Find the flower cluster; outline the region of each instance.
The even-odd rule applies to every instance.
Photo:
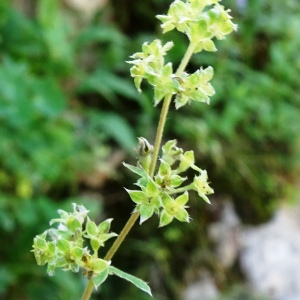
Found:
[[[50,225],[58,222],[58,227],[49,229],[34,238],[33,252],[38,265],[42,266],[47,264],[47,271],[50,276],[53,275],[56,268],[60,268],[64,271],[70,270],[77,273],[81,268],[83,275],[93,282],[95,288],[99,287],[110,275],[115,275],[130,282],[145,292],[151,295],[150,287],[144,281],[117,268],[111,265],[111,261],[98,258],[98,249],[109,239],[118,235],[109,231],[112,219],[108,219],[102,222],[97,226],[87,215],[88,211],[83,206],[74,204],[72,214],[62,210],[57,211],[61,217],[50,221]],[[89,241],[93,253],[91,254],[89,248],[84,246],[84,241]]]
[[[134,82],[136,87],[139,92],[141,92],[141,84],[143,79],[146,79],[154,88],[154,95],[155,105],[159,103],[165,95],[170,94],[176,93],[179,89],[179,85],[177,81],[173,78],[173,71],[171,63],[164,64],[164,57],[168,51],[173,47],[173,42],[168,42],[163,46],[160,40],[155,40],[150,44],[144,43],[142,47],[142,52],[138,52],[130,57],[134,60],[128,61],[129,64],[133,64],[133,66],[130,70],[132,78],[134,76]]]
[[[203,102],[209,104],[210,100],[209,97],[215,94],[214,88],[212,86],[209,82],[213,76],[213,67],[208,67],[205,69],[201,69],[197,71],[190,75],[184,72],[181,77],[180,91],[177,94],[175,98],[175,105],[176,109],[177,109],[183,106],[187,103],[193,100],[197,102]]]
[[[215,51],[217,50],[212,40],[215,36],[218,39],[224,39],[226,35],[237,29],[237,25],[231,21],[232,18],[229,14],[230,10],[225,10],[223,6],[218,3],[221,0],[189,0],[185,2],[179,0],[175,0],[170,7],[167,15],[158,15],[157,17],[162,23],[163,34],[176,28],[177,30],[186,34],[193,45],[194,43],[194,54],[203,50],[203,49],[207,51]],[[205,10],[206,7],[210,7],[210,9]]]
[[[160,164],[157,172],[152,179],[147,172],[140,164],[136,167],[131,165],[123,164],[133,172],[139,175],[140,177],[136,184],[141,190],[126,190],[132,200],[136,204],[135,211],[140,212],[140,223],[142,223],[151,217],[155,213],[159,215],[160,219],[160,226],[164,226],[168,224],[175,218],[182,222],[189,222],[189,216],[186,210],[189,197],[188,190],[195,190],[201,198],[210,203],[206,195],[213,193],[213,189],[209,185],[206,171],[199,168],[195,165],[194,152],[189,150],[185,152],[180,148],[176,146],[176,140],[170,140],[162,148],[162,156],[160,160]],[[184,186],[181,185],[189,179],[181,174],[185,172],[190,168],[199,173],[192,181]],[[179,195],[174,198],[173,195]]]
[[[142,47],[142,52],[138,52],[131,56],[132,60],[127,62],[133,65],[130,70],[132,76],[137,90],[141,93],[141,84],[144,78],[154,89],[154,105],[160,103],[166,96],[171,97],[176,94],[175,105],[176,109],[180,108],[192,100],[209,104],[209,98],[215,93],[213,87],[209,82],[213,76],[213,71],[212,67],[201,69],[190,75],[184,72],[173,74],[173,70],[172,63],[165,63],[164,58],[166,54],[173,46],[173,42],[168,42],[164,45],[158,40],[154,40],[151,44],[144,43]],[[167,15],[159,15],[156,17],[162,21],[162,25],[163,33],[175,29],[186,34],[190,41],[190,47],[193,53],[197,53],[203,50],[210,51],[215,51],[217,50],[212,40],[215,36],[218,39],[224,39],[227,34],[238,28],[231,20],[230,10],[225,10],[223,6],[218,3],[218,0],[189,0],[185,2],[179,0],[175,0],[171,5]]]
[[[81,267],[84,274],[89,278],[99,275],[110,266],[110,262],[99,258],[97,254],[98,249],[103,246],[105,241],[117,235],[109,232],[112,219],[108,219],[99,224],[98,226],[87,217],[88,210],[80,205],[73,204],[73,212],[69,213],[63,210],[58,211],[60,218],[54,219],[50,221],[50,225],[58,223],[57,228],[51,228],[34,238],[33,251],[38,265],[47,265],[47,271],[49,275],[53,275],[56,268],[60,268],[65,271],[70,270],[77,273]],[[90,245],[93,250],[93,254],[91,254],[89,248],[84,246],[85,239],[90,240]],[[83,228],[85,224],[85,231]]]

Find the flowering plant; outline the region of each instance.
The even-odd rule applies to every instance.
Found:
[[[89,299],[92,291],[104,282],[109,275],[115,275],[125,279],[151,295],[150,287],[143,281],[112,266],[111,261],[115,253],[136,221],[140,218],[140,225],[154,215],[159,215],[159,227],[168,225],[175,219],[181,222],[189,222],[188,206],[189,192],[193,190],[206,202],[211,203],[206,195],[213,194],[213,189],[209,186],[207,172],[195,165],[194,151],[185,151],[177,146],[176,140],[167,141],[161,148],[162,137],[168,111],[173,99],[176,110],[193,101],[209,104],[210,98],[215,92],[210,82],[213,76],[213,68],[209,66],[205,69],[201,68],[192,74],[188,74],[185,69],[192,55],[204,51],[217,51],[213,38],[224,39],[226,35],[237,29],[236,25],[231,21],[230,10],[226,10],[217,0],[175,0],[171,5],[166,15],[158,15],[157,18],[162,22],[161,27],[164,33],[175,29],[187,35],[189,41],[189,45],[179,66],[174,73],[172,62],[165,63],[164,55],[174,46],[172,41],[164,44],[159,40],[143,44],[142,51],[132,55],[128,63],[132,65],[130,72],[138,92],[141,92],[141,84],[144,79],[154,88],[154,106],[163,103],[154,146],[143,137],[138,138],[139,143],[137,147],[138,159],[136,166],[125,164],[123,165],[139,177],[135,184],[138,188],[134,190],[126,189],[135,206],[133,213],[119,235],[110,232],[110,226],[112,219],[108,219],[97,225],[87,216],[88,212],[83,206],[74,204],[72,214],[59,209],[60,218],[51,221],[50,225],[58,223],[57,228],[51,228],[34,238],[33,251],[38,265],[47,265],[48,274],[52,276],[56,268],[78,272],[80,268],[89,281],[82,297],[83,300]],[[114,243],[104,258],[98,258],[98,249],[104,246],[106,240],[117,237]],[[186,174],[190,168],[195,172],[193,178],[188,178]]]

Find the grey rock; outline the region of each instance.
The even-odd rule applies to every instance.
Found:
[[[185,300],[211,300],[215,299],[218,295],[218,291],[213,280],[208,276],[206,276],[189,285],[185,291],[184,292],[182,299]]]
[[[254,290],[259,292],[274,300],[300,300],[300,217],[299,208],[281,208],[269,223],[243,231],[240,238],[241,245],[240,260],[243,271],[251,284]]]

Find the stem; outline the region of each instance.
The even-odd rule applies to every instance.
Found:
[[[104,260],[110,261],[113,256],[122,243],[125,238],[135,223],[138,218],[140,214],[139,212],[134,212],[130,217],[125,225],[117,238],[109,250],[104,258]],[[94,287],[92,280],[89,280],[86,287],[81,300],[89,300],[93,291]]]
[[[169,195],[180,193],[182,193],[186,191],[192,187],[193,185],[193,183],[192,183],[188,185],[177,189],[173,189],[175,190],[173,191],[168,192]]]
[[[157,129],[152,158],[150,166],[150,170],[149,173],[150,177],[154,177],[155,169],[161,144],[161,142],[166,121],[166,119],[169,109],[172,98],[172,94],[168,94],[165,98],[163,102],[163,106],[162,108],[158,126]],[[179,77],[186,67],[193,53],[195,47],[194,44],[190,43],[184,56],[177,70],[176,71],[175,76]]]
[[[176,71],[175,75],[179,77],[180,77],[181,74],[185,69],[190,59],[193,54],[195,48],[195,44],[190,43],[184,56],[177,70]]]
[[[172,98],[172,94],[168,94],[164,99],[160,117],[157,129],[152,158],[149,173],[150,177],[154,176],[156,165],[161,144],[162,138],[167,116]],[[130,217],[124,227],[104,258],[107,261],[111,260],[115,253],[118,249],[135,223],[140,216],[140,212],[134,212]],[[186,67],[193,53],[194,49],[194,45],[190,44],[174,76],[180,76]],[[91,296],[94,286],[92,280],[89,280],[86,287],[81,300],[89,300]]]
[[[139,217],[140,213],[138,212],[134,212],[130,217],[124,227],[115,241],[109,250],[104,258],[104,260],[108,260],[107,261],[111,260],[117,250],[135,223],[136,221]]]
[[[92,281],[93,280],[89,280],[82,296],[81,300],[89,300],[93,291],[94,287],[94,285]]]
[[[152,158],[150,166],[150,170],[149,173],[150,177],[154,177],[155,169],[160,148],[161,142],[166,121],[167,113],[168,115],[169,108],[172,98],[172,94],[168,94],[165,98],[163,102],[163,106],[161,112],[159,121],[157,129]]]

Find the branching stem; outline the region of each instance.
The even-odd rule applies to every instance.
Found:
[[[152,178],[154,175],[156,166],[159,152],[161,145],[162,138],[167,116],[172,98],[172,94],[168,94],[164,99],[156,134],[152,159],[151,161],[149,174]],[[140,212],[134,212],[130,217],[124,227],[104,258],[107,261],[111,260],[115,253],[118,249],[135,223],[140,216]],[[180,76],[186,67],[194,51],[194,45],[190,44],[174,76]],[[89,280],[86,287],[81,300],[89,300],[93,290],[94,286],[92,280]]]

